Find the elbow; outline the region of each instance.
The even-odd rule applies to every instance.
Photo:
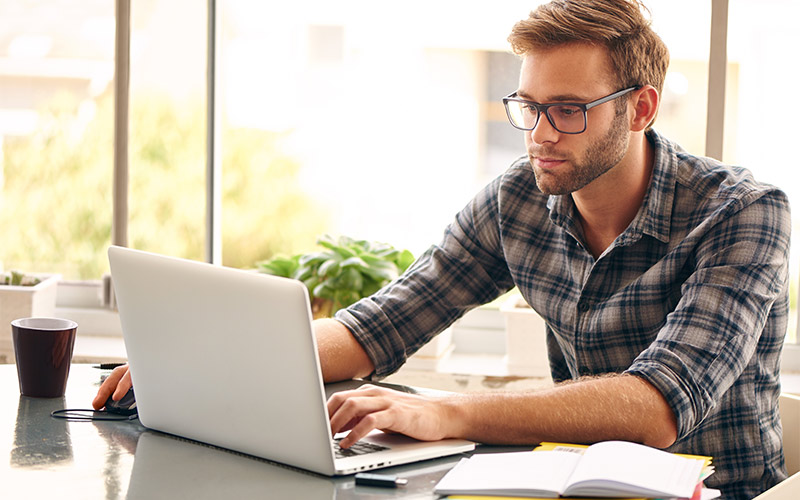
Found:
[[[656,433],[653,433],[643,440],[643,444],[656,448],[665,449],[669,447],[675,443],[677,439],[677,433],[673,431],[664,430]]]
[[[663,449],[667,448],[674,444],[677,440],[677,422],[672,410],[667,408],[660,418],[654,418],[650,427],[646,431],[641,442],[646,445],[656,448]]]
[[[678,440],[678,427],[676,414],[663,394],[651,384],[643,379],[639,379],[648,390],[644,391],[647,395],[639,408],[646,411],[639,414],[640,430],[640,442],[651,447],[662,449],[672,446]]]

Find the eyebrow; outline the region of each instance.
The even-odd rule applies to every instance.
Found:
[[[574,94],[563,94],[557,95],[551,97],[547,102],[553,103],[554,102],[585,102],[589,100],[589,99],[583,96],[579,96]],[[525,92],[521,90],[516,91],[517,96],[529,101],[540,103],[539,101],[535,101],[530,95]]]

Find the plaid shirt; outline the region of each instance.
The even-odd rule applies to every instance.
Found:
[[[385,376],[398,369],[410,354],[470,309],[517,286],[528,303],[545,319],[552,376],[557,381],[604,373],[630,373],[646,379],[664,395],[677,417],[678,440],[669,450],[713,456],[716,472],[706,483],[731,496],[751,497],[785,478],[778,407],[780,357],[787,325],[790,215],[786,194],[773,187],[755,182],[749,171],[691,155],[653,131],[647,135],[656,148],[652,181],[639,212],[629,226],[597,260],[586,249],[571,196],[546,196],[538,190],[528,158],[521,158],[483,190],[456,216],[439,245],[431,247],[403,276],[379,292],[336,315],[351,330],[376,365],[375,377]]]

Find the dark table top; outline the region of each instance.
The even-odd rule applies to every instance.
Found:
[[[355,486],[353,476],[330,478],[148,430],[137,421],[118,421],[70,422],[50,417],[50,411],[66,408],[88,408],[105,372],[88,365],[72,365],[66,393],[63,398],[47,399],[28,398],[20,395],[15,365],[0,365],[0,457],[9,457],[0,461],[0,496],[4,498],[103,499],[210,498],[385,499],[392,498],[437,498],[432,492],[434,485],[463,455],[455,456],[384,469],[383,472],[398,474],[408,479],[408,485],[395,489]]]

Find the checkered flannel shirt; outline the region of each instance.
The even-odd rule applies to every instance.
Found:
[[[774,187],[756,182],[747,170],[689,154],[652,130],[647,136],[655,147],[654,171],[642,207],[629,226],[597,260],[586,249],[571,196],[546,196],[538,190],[528,158],[521,158],[483,190],[456,216],[439,245],[432,246],[403,276],[373,296],[337,313],[337,319],[349,327],[375,364],[377,378],[397,370],[408,356],[470,309],[487,302],[515,286],[547,323],[548,353],[555,382],[589,375],[626,372],[643,378],[662,392],[677,417],[678,440],[669,450],[713,456],[716,472],[706,483],[732,497],[752,497],[785,477],[778,410],[780,356],[787,326],[790,214],[786,195]]]

